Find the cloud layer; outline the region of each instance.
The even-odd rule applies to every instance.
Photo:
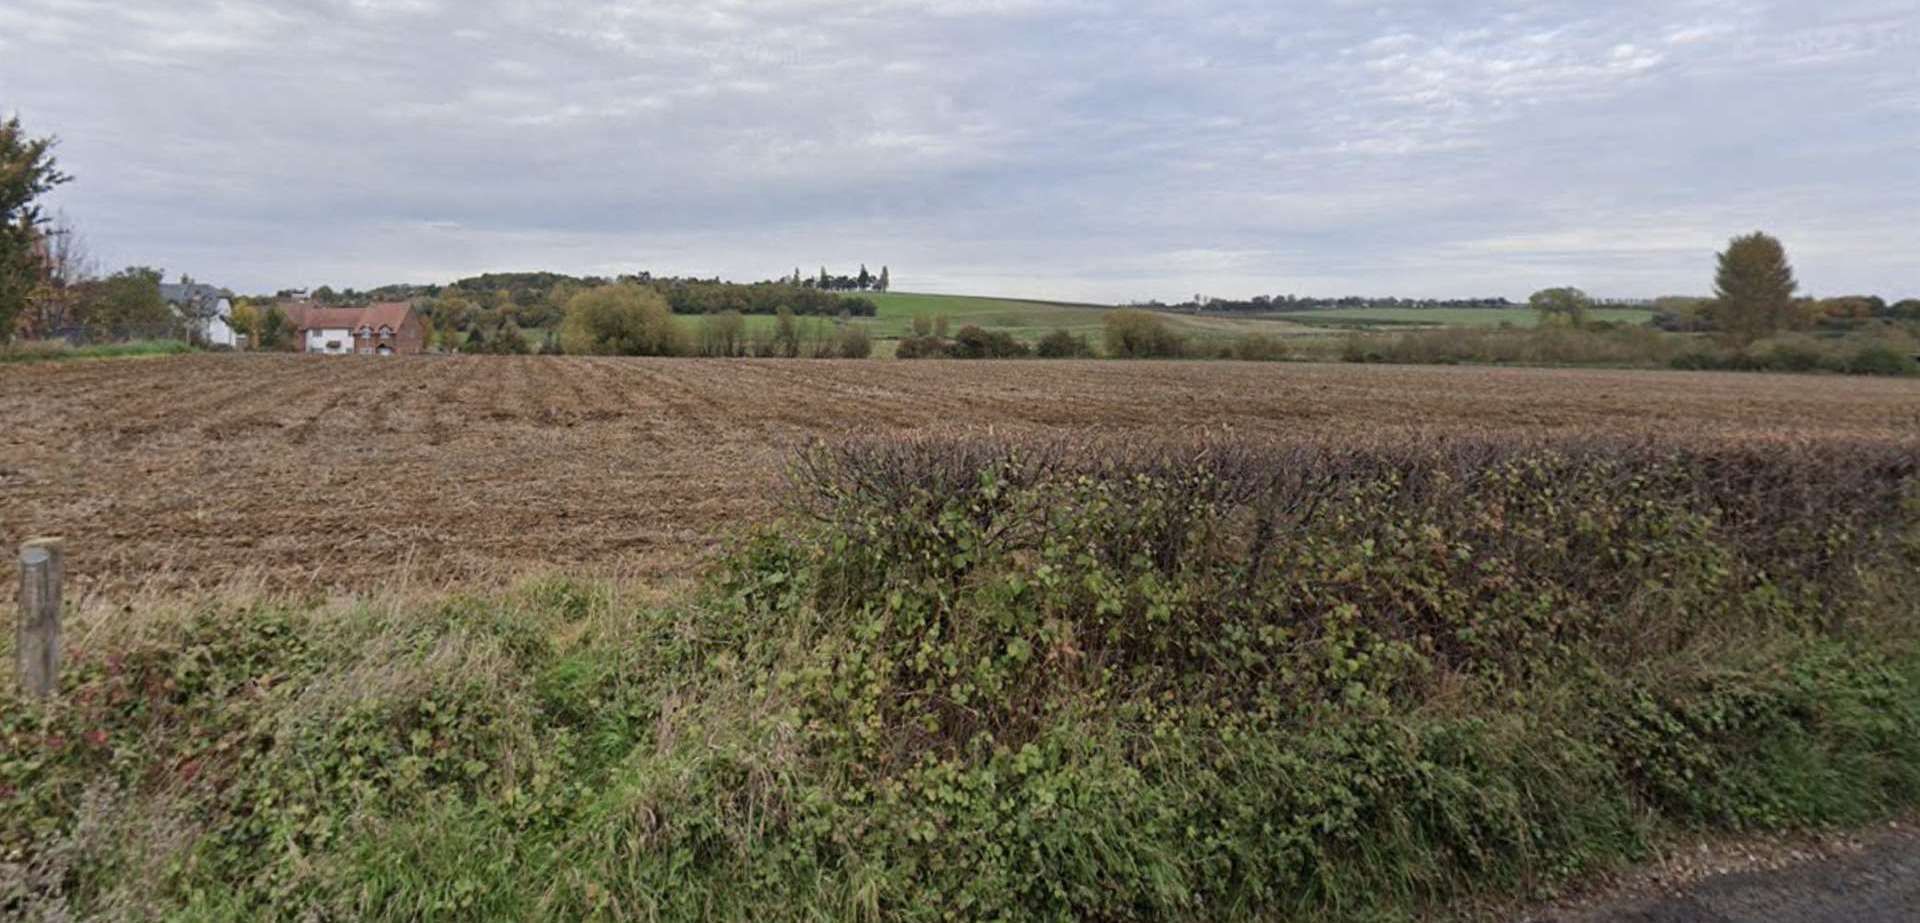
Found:
[[[1285,4],[1231,0],[681,0],[619,3],[546,0],[171,0],[158,9],[104,0],[11,0],[0,8],[0,108],[62,138],[61,161],[77,178],[57,199],[106,259],[155,264],[251,292],[295,285],[438,281],[485,269],[684,272],[761,279],[802,267],[890,263],[902,288],[1118,300],[1270,292],[1520,296],[1546,284],[1574,284],[1615,297],[1706,289],[1713,251],[1733,234],[1762,227],[1784,236],[1811,290],[1920,294],[1920,0],[1580,0],[1316,0]]]

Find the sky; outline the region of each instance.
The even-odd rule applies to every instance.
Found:
[[[643,270],[746,280],[889,265],[896,289],[1116,302],[1273,294],[1516,297],[1556,284],[1621,298],[1708,291],[1716,252],[1732,236],[1761,228],[1784,239],[1807,292],[1920,297],[1920,0],[973,0],[716,0],[622,3],[549,0],[0,0],[0,115],[17,113],[30,133],[57,135],[60,165],[76,178],[51,198],[106,266],[152,265],[244,292],[444,281],[479,272],[541,269],[607,275]]]

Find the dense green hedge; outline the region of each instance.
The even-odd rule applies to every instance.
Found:
[[[738,547],[709,589],[675,607],[627,604],[610,589],[545,583],[508,597],[340,610],[257,606],[104,628],[77,654],[63,705],[0,700],[0,909],[200,918],[1123,919],[1396,919],[1458,899],[1534,895],[1681,832],[1859,822],[1920,802],[1920,659],[1912,578],[1920,559],[1915,447],[1865,442],[1808,446],[1450,443],[1365,448],[1205,446],[1147,451],[1116,446],[896,441],[815,449],[795,462],[791,517]]]

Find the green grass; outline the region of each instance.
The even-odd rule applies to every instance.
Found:
[[[1158,312],[1174,333],[1187,341],[1197,355],[1209,355],[1249,334],[1293,338],[1296,356],[1330,349],[1331,336],[1346,331],[1390,331],[1425,327],[1487,329],[1508,326],[1527,330],[1538,325],[1537,316],[1529,309],[1467,309],[1355,308],[1249,315]],[[850,320],[867,328],[874,341],[875,358],[892,358],[899,339],[910,336],[916,317],[946,317],[949,334],[969,325],[1007,334],[1031,345],[1054,330],[1066,330],[1100,344],[1107,314],[1119,306],[1016,298],[904,292],[861,293],[877,306],[877,315]],[[1593,311],[1595,321],[1638,326],[1652,320],[1652,311],[1606,308]],[[777,320],[772,315],[750,315],[744,318],[747,336],[771,332]],[[695,315],[675,315],[675,322],[689,337],[697,336],[701,319]]]
[[[1409,308],[1341,308],[1315,311],[1279,312],[1266,316],[1307,326],[1330,327],[1417,326],[1472,327],[1497,327],[1503,324],[1519,327],[1533,327],[1538,325],[1538,316],[1531,309]],[[1634,325],[1646,324],[1652,319],[1654,312],[1638,309],[1602,308],[1592,311],[1593,321]]]
[[[910,335],[915,316],[946,316],[950,332],[969,325],[1004,332],[1031,344],[1055,329],[1064,329],[1099,343],[1106,313],[1115,306],[1027,299],[956,295],[891,292],[863,294],[879,308],[875,317],[853,320],[868,327],[876,342],[875,355],[883,358],[892,355],[893,341]],[[1538,323],[1531,310],[1415,309],[1338,309],[1250,316],[1162,312],[1174,332],[1196,344],[1218,343],[1250,334],[1321,337],[1331,330],[1432,326],[1486,328],[1505,324],[1529,329]],[[1594,311],[1596,321],[1642,325],[1653,317],[1651,312],[1631,309],[1602,309]],[[746,317],[748,333],[770,329],[775,321],[770,315]],[[689,334],[697,330],[698,317],[680,315],[676,320]]]
[[[173,340],[147,340],[74,347],[62,341],[32,341],[0,346],[0,362],[24,362],[161,356],[185,354],[192,351],[190,344]]]

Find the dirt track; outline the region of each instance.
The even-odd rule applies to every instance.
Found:
[[[1780,437],[1902,436],[1920,432],[1920,383],[1829,377],[1208,363],[1087,363],[813,362],[460,357],[375,360],[277,356],[197,356],[177,359],[77,362],[0,367],[0,539],[10,546],[32,535],[63,534],[72,541],[70,572],[79,586],[117,596],[134,587],[207,588],[250,574],[282,589],[365,590],[405,573],[436,585],[552,565],[655,576],[685,574],[731,530],[767,515],[782,452],[806,438],[852,432],[913,432],[964,427],[1162,434],[1198,430],[1266,435],[1431,431],[1678,432]]]

